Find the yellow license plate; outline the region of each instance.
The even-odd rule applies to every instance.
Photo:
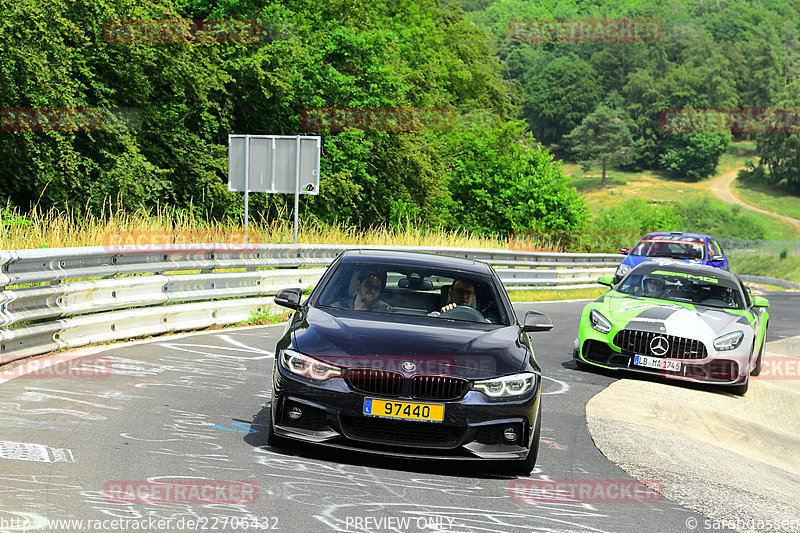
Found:
[[[433,422],[442,422],[444,418],[444,405],[440,404],[426,404],[383,400],[374,398],[365,398],[364,403],[363,414],[369,416],[398,419],[403,419]]]

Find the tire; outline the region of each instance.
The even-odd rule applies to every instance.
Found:
[[[755,364],[753,369],[750,374],[752,376],[757,376],[761,373],[762,369],[765,351],[766,337],[766,331],[764,337],[762,341],[757,360]]]
[[[536,424],[530,450],[526,458],[522,460],[517,460],[510,463],[505,461],[503,470],[509,474],[522,477],[526,477],[530,475],[535,466],[538,455],[541,426],[541,402],[540,404]]]

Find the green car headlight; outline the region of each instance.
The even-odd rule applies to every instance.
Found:
[[[724,351],[736,349],[741,344],[744,335],[742,331],[735,331],[718,337],[714,341],[714,348],[719,351]]]
[[[589,320],[592,327],[601,333],[606,334],[610,332],[612,328],[611,324],[601,313],[596,310],[592,309],[590,312]]]
[[[493,379],[477,381],[473,383],[473,389],[481,392],[485,395],[491,398],[498,398],[520,396],[530,392],[536,386],[537,375],[533,373],[522,373]]]

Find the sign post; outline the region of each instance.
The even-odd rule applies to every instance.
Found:
[[[243,191],[245,195],[245,235],[247,235],[249,214],[249,191],[257,192],[295,194],[294,211],[294,243],[298,242],[299,208],[299,194],[319,194],[321,136],[295,136],[231,134],[229,138],[228,189],[232,191]]]

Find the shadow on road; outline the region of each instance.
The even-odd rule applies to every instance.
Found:
[[[435,459],[392,457],[373,455],[367,450],[355,451],[322,447],[295,441],[287,441],[286,447],[271,447],[267,445],[267,429],[270,422],[270,405],[266,404],[255,416],[250,424],[250,432],[245,435],[243,440],[252,447],[265,449],[289,457],[295,457],[338,464],[344,463],[353,466],[359,466],[414,473],[440,475],[470,478],[501,479],[516,479],[517,476],[496,473],[497,468],[494,462],[468,459],[447,460],[439,458]]]

